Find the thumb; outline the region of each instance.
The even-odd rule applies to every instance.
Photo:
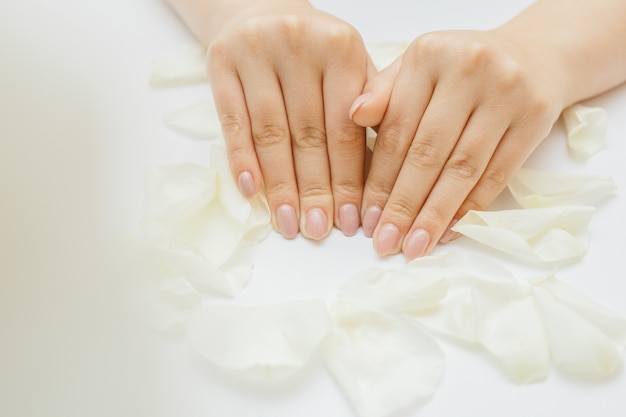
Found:
[[[401,65],[402,57],[400,56],[390,65],[379,73],[375,74],[368,79],[360,96],[355,99],[350,109],[349,114],[350,118],[357,124],[364,127],[378,126],[382,120],[386,111],[391,95],[394,83]]]

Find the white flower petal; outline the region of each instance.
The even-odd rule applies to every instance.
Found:
[[[605,109],[596,107],[590,107],[578,104],[566,108],[562,114],[565,124],[567,132],[567,142],[570,149],[576,154],[586,157],[595,153],[605,145],[607,129],[607,114]]]
[[[148,208],[143,223],[144,233],[164,248],[184,249],[202,254],[211,265],[219,266],[228,260],[244,239],[251,236],[250,241],[259,240],[269,229],[269,210],[262,197],[258,197],[253,204],[241,195],[229,173],[192,164],[181,164],[155,168],[148,174]]]
[[[588,226],[595,208],[586,206],[557,206],[544,208],[494,211],[490,212],[470,211],[455,224],[453,230],[491,247],[529,261],[554,262],[570,260],[582,257],[586,251],[588,246],[587,237]]]
[[[612,376],[621,368],[626,340],[626,320],[617,316],[571,288],[550,276],[541,283],[532,287],[536,302],[541,313],[555,364],[567,374],[580,378],[593,380]]]
[[[481,283],[472,288],[472,298],[475,309],[475,323],[478,338],[485,349],[492,354],[511,379],[517,383],[529,383],[544,380],[549,371],[550,359],[548,346],[541,320],[533,300],[527,288],[520,285],[495,285],[491,283]]]
[[[509,183],[508,187],[516,201],[524,208],[533,208],[564,205],[582,205],[591,204],[614,192],[617,187],[612,177],[605,175],[575,174],[563,174],[522,168],[518,170]]]
[[[196,83],[207,82],[207,78],[205,60],[206,48],[199,44],[182,46],[163,57],[153,62],[152,72],[149,81],[150,85],[157,87],[165,87]]]
[[[232,257],[226,262],[218,266],[211,264],[203,255],[188,250],[180,249],[164,249],[160,250],[160,258],[169,270],[171,275],[184,277],[193,283],[201,287],[213,290],[226,295],[235,296],[245,287],[249,280],[252,268],[252,262],[245,256],[244,247],[233,253]]]
[[[408,42],[382,42],[378,43],[370,43],[365,46],[376,67],[379,71],[387,67],[401,55],[402,55],[407,48],[409,44]]]
[[[416,327],[412,327],[403,320],[372,311],[364,310],[346,303],[338,303],[333,308],[332,313],[334,324],[334,329],[324,343],[324,352],[327,365],[360,417],[382,417],[406,410],[429,397],[433,394],[444,371],[445,363],[443,352],[435,342]]]
[[[365,308],[393,313],[417,313],[434,309],[445,296],[448,288],[448,283],[447,279],[451,271],[440,267],[445,263],[442,259],[431,257],[425,257],[417,260],[403,268],[392,270],[387,270],[379,268],[371,268],[359,272],[341,286],[338,293],[337,298]]]
[[[260,306],[247,306],[215,305],[207,306],[193,316],[188,325],[188,337],[193,347],[214,364],[248,378],[267,381],[287,376],[305,365],[329,330],[329,319],[325,303],[320,300],[299,300],[279,304]]]
[[[206,100],[184,108],[166,114],[163,119],[165,124],[170,128],[191,138],[206,139],[221,138],[222,132],[220,122],[212,100]]]

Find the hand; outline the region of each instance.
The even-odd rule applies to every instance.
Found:
[[[305,5],[290,5],[262,7],[229,25],[210,45],[207,57],[209,76],[217,109],[223,129],[231,170],[243,194],[249,198],[264,186],[272,214],[274,227],[285,237],[292,238],[301,230],[305,237],[317,240],[324,238],[335,223],[347,235],[355,234],[360,224],[360,209],[364,179],[365,131],[347,116],[352,100],[361,93],[369,71],[373,70],[362,40],[356,30],[343,21]]]
[[[504,188],[514,172],[549,133],[564,105],[564,84],[558,64],[545,49],[513,41],[495,30],[490,32],[468,31],[451,31],[430,33],[417,38],[399,59],[368,82],[362,95],[352,104],[351,117],[362,126],[380,125],[363,197],[363,227],[366,235],[373,236],[375,248],[380,255],[394,254],[401,250],[408,259],[428,254],[439,240],[446,241],[455,237],[449,228],[470,209],[484,210]]]

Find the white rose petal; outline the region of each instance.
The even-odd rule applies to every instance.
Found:
[[[415,312],[429,311],[437,307],[440,301],[445,297],[448,287],[447,274],[449,270],[438,267],[442,262],[433,262],[437,265],[422,268],[409,266],[393,270],[387,270],[379,268],[371,268],[360,272],[356,274],[342,285],[338,293],[337,298],[366,308],[394,313],[405,313],[409,314]],[[432,259],[420,258],[420,261],[432,261]]]
[[[509,183],[508,187],[516,201],[524,208],[533,208],[564,205],[581,205],[592,204],[614,192],[617,187],[612,177],[605,175],[575,174],[563,174],[522,168],[518,170]]]
[[[209,289],[230,296],[234,296],[241,292],[248,282],[252,268],[252,263],[245,254],[245,246],[235,251],[229,260],[218,266],[210,263],[205,257],[198,253],[183,249],[159,249],[160,260],[168,269],[171,275],[184,277],[199,287]]]
[[[589,223],[595,208],[586,206],[557,206],[545,208],[510,210],[488,212],[470,211],[455,224],[453,230],[491,247],[529,261],[554,262],[570,260],[582,257],[587,250],[588,242],[587,235]]]
[[[584,106],[580,104],[576,104],[565,109],[562,114],[565,124],[567,132],[567,142],[570,149],[576,154],[586,157],[595,153],[605,146],[607,130],[607,114],[605,109],[601,108]]]
[[[549,277],[532,288],[545,327],[553,359],[556,365],[567,374],[580,378],[592,380],[610,377],[620,369],[623,361],[623,352],[626,345],[626,320],[617,316],[553,277]]]
[[[511,379],[518,383],[528,383],[545,379],[549,369],[549,355],[546,341],[542,326],[527,285],[520,283],[507,269],[496,263],[480,256],[456,257],[455,262],[450,267],[457,271],[457,277],[449,280],[450,286],[447,296],[441,304],[441,308],[430,315],[415,316],[419,322],[436,331],[461,341],[481,346],[494,357]]]
[[[182,46],[163,57],[153,62],[152,72],[149,81],[150,85],[157,87],[165,87],[196,83],[207,82],[207,77],[205,61],[206,48],[199,44],[191,44]]]
[[[165,124],[170,128],[191,138],[206,139],[220,138],[222,135],[221,125],[215,108],[212,100],[206,100],[173,112],[166,114],[163,119]]]
[[[371,43],[366,45],[366,48],[376,67],[379,71],[385,68],[395,61],[398,57],[402,55],[407,48],[409,44],[408,42],[381,42],[379,43]]]
[[[326,305],[322,300],[301,300],[271,305],[255,306],[209,305],[194,315],[188,324],[188,336],[192,346],[214,364],[247,378],[264,381],[271,381],[290,375],[305,365],[329,330],[329,320]]]
[[[152,239],[165,248],[185,249],[202,254],[212,265],[219,266],[228,260],[246,236],[252,232],[258,242],[263,220],[268,220],[264,230],[269,230],[269,210],[262,200],[258,201],[253,205],[240,194],[229,173],[218,171],[193,164],[180,164],[155,168],[148,174],[148,209],[142,225],[147,237]],[[262,212],[252,214],[252,209]]]
[[[433,394],[444,371],[445,363],[443,352],[435,342],[416,327],[411,326],[401,319],[393,318],[378,312],[364,310],[347,303],[336,303],[332,311],[334,329],[324,343],[325,359],[328,367],[360,417],[383,417],[409,409]]]
[[[475,323],[478,338],[485,349],[492,354],[511,379],[519,384],[541,381],[548,375],[550,363],[549,351],[541,320],[528,289],[519,285],[495,285],[491,283],[481,283],[472,288],[472,299],[475,310]]]

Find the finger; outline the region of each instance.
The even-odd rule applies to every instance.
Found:
[[[231,172],[239,187],[240,191],[246,198],[250,198],[257,193],[261,186],[262,180],[261,172],[252,140],[250,122],[247,106],[243,90],[236,67],[229,59],[229,54],[224,52],[219,42],[215,42],[208,51],[208,69],[214,101],[223,132]]]
[[[374,231],[378,223],[384,207],[391,192],[405,157],[407,151],[414,137],[423,114],[429,102],[434,89],[434,80],[427,69],[412,60],[404,60],[402,69],[392,90],[384,120],[380,124],[371,162],[364,189],[362,209],[362,221],[364,234],[369,237],[373,236]],[[406,109],[413,109],[408,113]]]
[[[382,256],[398,252],[403,239],[420,211],[444,167],[464,129],[472,111],[472,103],[470,95],[465,90],[460,96],[457,88],[447,88],[443,82],[437,86],[420,123],[414,139],[410,146],[374,234],[374,248]]]
[[[280,68],[282,86],[291,135],[291,141],[300,201],[300,230],[305,237],[316,240],[323,239],[330,231],[333,223],[333,202],[326,139],[326,129],[324,117],[324,106],[322,94],[322,75],[319,69],[311,65],[306,65],[304,59],[296,59]]]
[[[391,65],[375,75],[370,77],[364,87],[361,95],[355,99],[350,108],[349,113],[350,118],[356,123],[361,126],[366,127],[376,126],[380,124],[386,112],[395,81],[399,72],[402,61],[402,57],[398,57]]]
[[[256,61],[240,65],[240,72],[251,122],[251,131],[255,149],[263,176],[265,189],[275,228],[286,238],[292,238],[297,235],[299,226],[298,214],[300,209],[299,204],[297,183],[293,165],[290,134],[280,83],[273,69]]]
[[[364,169],[366,144],[365,139],[365,129],[359,126],[348,118],[348,110],[352,102],[352,98],[356,96],[361,92],[367,76],[367,66],[362,64],[367,58],[364,52],[362,60],[355,59],[344,66],[334,67],[324,74],[323,85],[325,116],[327,131],[327,141],[336,224],[348,236],[353,236],[357,232],[360,225],[360,212],[364,180]]]
[[[454,220],[458,220],[471,210],[485,210],[504,189],[515,172],[526,160],[539,143],[547,136],[549,132],[532,130],[525,127],[511,127],[504,135],[479,181],[466,198],[454,216]]]
[[[488,165],[492,155],[502,137],[507,130],[509,118],[505,111],[495,113],[489,108],[482,107],[473,113],[455,147],[443,168],[410,230],[403,242],[402,251],[409,260],[429,253],[441,237],[460,206],[479,180]]]

